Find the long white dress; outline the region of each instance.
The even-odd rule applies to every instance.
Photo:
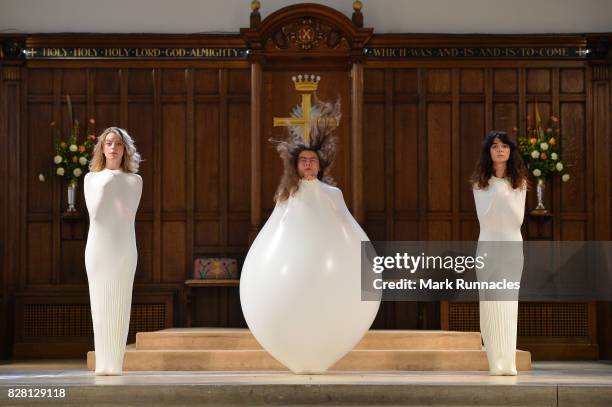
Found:
[[[361,256],[361,241],[369,241],[367,236],[349,212],[340,189],[316,180],[300,180],[299,190],[287,200],[278,204],[250,248],[242,270],[240,285],[240,297],[242,309],[249,328],[264,349],[296,374],[319,374],[324,372],[356,345],[371,326],[380,306],[380,296],[370,301],[362,301]]]
[[[89,288],[94,334],[96,361],[95,374],[100,375],[121,375],[129,325],[133,283],[137,261],[137,252],[134,223],[142,191],[142,180],[139,175],[116,170],[105,169],[97,172],[90,172],[85,176],[84,187],[85,198],[90,220],[85,259]]]
[[[522,243],[508,243],[512,242],[522,242],[521,227],[523,221],[526,193],[526,186],[513,189],[509,179],[504,179],[493,176],[489,179],[489,186],[484,189],[473,188],[473,191],[480,228],[478,251],[479,255],[487,251],[488,256],[485,269],[477,271],[478,281],[500,280],[504,278],[520,282],[523,265]],[[480,294],[480,328],[487,354],[491,375],[517,375],[515,359],[517,334],[518,294],[500,300],[490,300],[497,297]]]

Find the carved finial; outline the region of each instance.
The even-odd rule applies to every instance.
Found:
[[[361,12],[363,5],[361,1],[357,0],[353,1],[353,9],[352,20],[356,27],[363,27],[363,15]]]
[[[250,27],[252,28],[256,28],[260,25],[261,21],[261,16],[259,12],[261,5],[259,0],[255,0],[251,1],[251,7],[252,11],[250,15]]]

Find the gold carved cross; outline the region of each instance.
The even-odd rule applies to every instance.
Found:
[[[283,118],[273,117],[273,126],[276,127],[301,126],[303,130],[303,138],[306,145],[310,145],[310,131],[311,109],[311,93],[302,93],[302,100],[301,104],[303,115],[301,118],[295,117]]]

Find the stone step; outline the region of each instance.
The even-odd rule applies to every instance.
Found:
[[[264,350],[136,350],[132,344],[126,351],[124,362],[124,371],[286,371],[287,369]],[[329,370],[346,371],[488,371],[486,352],[479,350],[352,350]],[[522,371],[531,369],[530,352],[516,351],[517,369]],[[91,351],[87,355],[88,370],[95,370],[95,352]]]
[[[248,329],[216,328],[173,328],[152,332],[141,332],[136,334],[136,349],[141,350],[239,350],[262,350],[262,348]],[[356,346],[354,350],[478,350],[482,349],[480,332],[427,331],[417,330],[370,330]]]

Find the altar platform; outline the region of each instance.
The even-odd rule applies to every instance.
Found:
[[[137,333],[136,343],[128,346],[124,361],[124,371],[288,371],[285,367],[262,348],[248,329],[214,328],[173,328],[160,331]],[[330,370],[339,371],[488,371],[486,352],[482,349],[480,332],[429,331],[419,330],[370,330],[353,350],[336,363]],[[517,370],[524,371],[531,369],[530,352],[516,351]],[[88,352],[88,368],[93,371],[95,364],[95,352]]]
[[[331,371],[324,375],[294,375],[288,372],[274,371],[223,372],[217,371],[126,371],[123,376],[95,376],[87,367],[84,360],[13,361],[0,365],[0,406],[42,405],[67,406],[177,406],[200,405],[218,406],[261,405],[287,406],[310,405],[395,406],[402,405],[461,406],[612,406],[612,364],[608,362],[533,362],[532,370],[520,372],[516,377],[494,377],[483,371]],[[66,397],[53,399],[8,398],[8,389],[64,389]]]

